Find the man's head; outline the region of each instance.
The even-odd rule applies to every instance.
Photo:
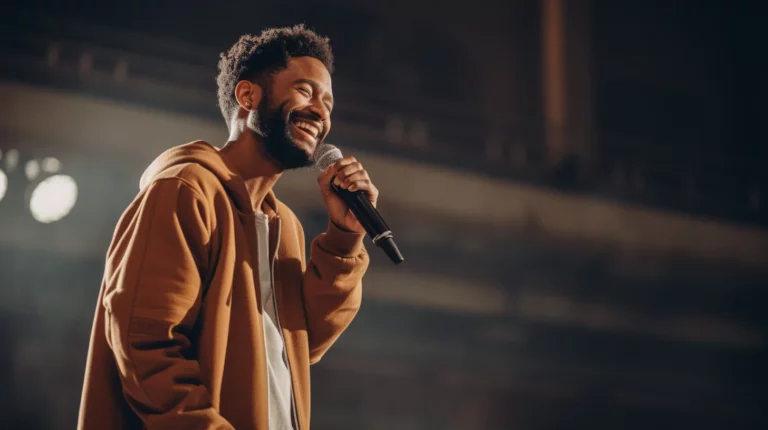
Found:
[[[268,29],[257,36],[245,35],[228,51],[220,55],[219,74],[217,78],[219,106],[229,128],[236,118],[244,117],[248,132],[252,132],[262,140],[268,155],[287,169],[310,165],[312,153],[327,135],[331,127],[330,115],[333,105],[331,74],[333,70],[333,56],[328,40],[299,24],[293,27]]]

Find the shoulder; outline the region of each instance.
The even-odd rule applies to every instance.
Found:
[[[301,223],[293,210],[287,205],[281,201],[276,199],[277,208],[277,212],[280,216],[283,221],[290,224],[295,225],[300,229],[302,228]]]
[[[276,198],[277,212],[283,220],[290,220],[291,222],[298,221],[297,217],[290,207],[281,201]]]
[[[214,173],[197,163],[193,162],[188,162],[175,165],[166,169],[153,178],[152,183],[163,182],[176,182],[185,187],[190,189],[206,200],[211,200],[218,194],[225,192],[224,188]]]

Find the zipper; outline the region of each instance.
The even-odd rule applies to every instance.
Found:
[[[291,388],[291,409],[295,425],[295,430],[299,430],[299,424],[295,402],[295,396],[293,386],[293,379],[291,367],[287,354],[287,349],[280,319],[274,280],[275,278],[275,264],[280,243],[281,227],[281,219],[276,214],[275,219],[277,226],[277,238],[274,253],[270,264],[271,268],[270,274],[272,294],[273,304],[275,311],[276,320],[278,328],[283,344],[283,348],[282,355],[288,369],[289,373]]]

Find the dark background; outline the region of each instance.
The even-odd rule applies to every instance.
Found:
[[[763,2],[734,1],[480,0],[467,2],[309,0],[249,2],[24,2],[0,8],[0,82],[55,90],[211,121],[221,118],[214,101],[217,57],[244,33],[302,22],[331,38],[336,57],[334,135],[349,148],[401,163],[415,163],[530,190],[533,195],[593,202],[623,211],[651,211],[684,221],[643,225],[648,231],[710,224],[768,239],[768,139],[766,133],[766,7]],[[404,207],[392,223],[400,229],[409,264],[402,270],[416,279],[435,276],[467,286],[492,285],[504,300],[504,311],[459,311],[407,300],[366,300],[359,315],[325,360],[313,368],[313,428],[492,429],[649,428],[763,428],[766,385],[765,316],[768,282],[763,257],[739,255],[703,260],[692,253],[626,252],[592,239],[577,240],[541,231],[535,222],[510,228],[457,221],[451,214],[424,213]],[[24,159],[55,153],[77,177],[81,195],[71,214],[58,223],[42,226],[27,216],[10,170],[7,198],[0,202],[0,223],[10,222],[19,240],[0,240],[0,399],[6,428],[63,429],[75,426],[90,326],[103,268],[103,256],[117,218],[136,192],[136,181],[149,159],[129,148],[87,147],[70,138],[48,140],[0,127],[0,150],[18,149]],[[123,82],[75,72],[84,51],[93,54],[92,70],[112,70],[121,58],[130,63],[130,78]],[[320,209],[299,210],[308,238],[324,229],[325,217]],[[68,233],[83,240],[63,247],[25,246]],[[371,266],[385,274],[394,269],[377,253]],[[40,129],[49,126],[45,103],[37,107]],[[57,69],[44,65],[52,45],[57,47]],[[562,90],[547,77],[559,70]],[[546,311],[531,314],[526,306],[534,302]],[[550,90],[566,101],[551,105]],[[617,242],[634,233],[614,231]],[[559,31],[562,36],[552,45],[548,38]],[[546,60],[559,51],[556,67]],[[547,18],[555,10],[560,24]]]

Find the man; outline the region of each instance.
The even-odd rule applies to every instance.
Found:
[[[313,152],[331,130],[333,57],[328,40],[301,26],[267,30],[257,37],[245,35],[219,60],[218,101],[230,132],[229,140],[220,150],[202,141],[170,149],[155,160],[141,178],[141,190],[118,223],[108,254],[90,345],[79,419],[80,429],[308,429],[310,412],[309,365],[318,361],[355,316],[361,301],[361,280],[369,261],[363,242],[364,231],[342,200],[331,191],[331,181],[348,190],[363,190],[374,205],[379,194],[365,170],[351,157],[344,158],[319,175],[318,182],[330,218],[327,231],[312,241],[309,261],[305,261],[305,247],[302,226],[290,209],[277,200],[271,189],[285,170],[311,165]]]

